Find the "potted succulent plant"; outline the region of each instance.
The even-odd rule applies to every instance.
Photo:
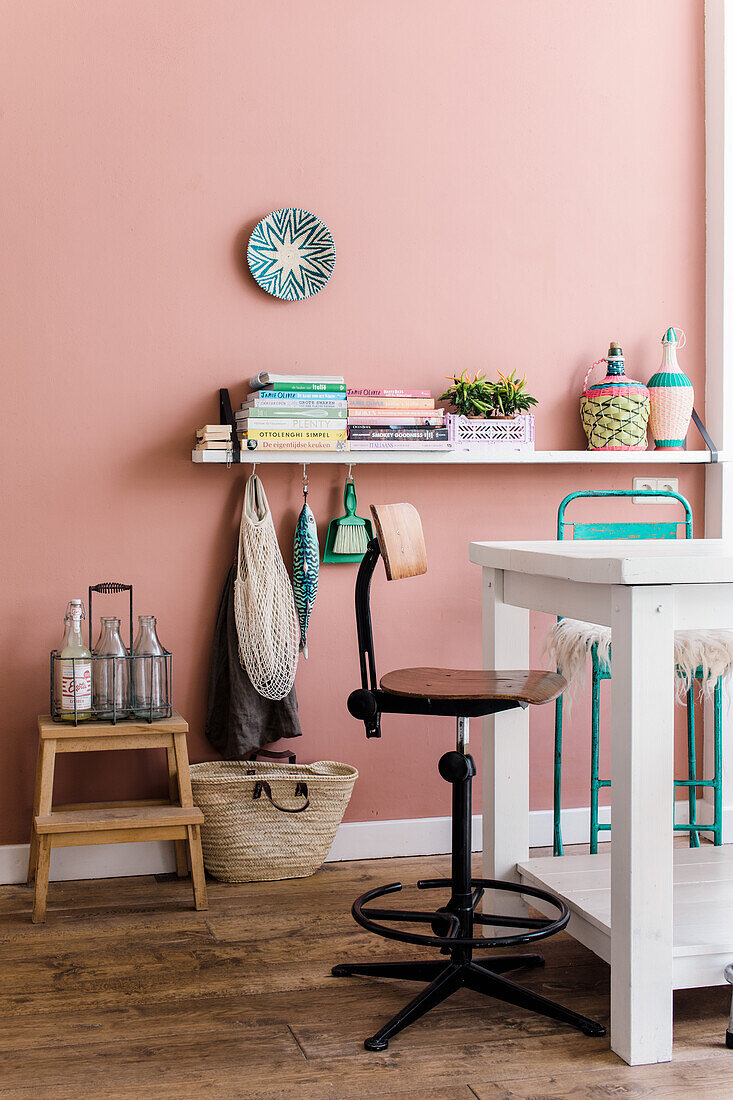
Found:
[[[526,376],[519,380],[515,370],[505,376],[498,372],[498,381],[489,381],[483,372],[476,373],[471,379],[465,371],[448,379],[452,384],[441,396],[456,412],[447,416],[451,439],[458,449],[489,448],[499,447],[510,450],[534,450],[534,416],[530,411],[538,402],[527,390]]]

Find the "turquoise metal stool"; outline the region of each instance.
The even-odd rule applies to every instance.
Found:
[[[557,539],[564,540],[568,534],[571,539],[597,540],[693,538],[692,515],[689,502],[677,492],[659,490],[590,490],[571,493],[560,504],[557,523]],[[718,678],[714,690],[714,777],[709,780],[697,779],[694,702],[693,691],[688,691],[686,700],[687,722],[688,779],[675,781],[674,788],[683,787],[688,791],[689,822],[681,824],[673,820],[673,830],[689,832],[690,847],[700,847],[700,833],[711,833],[716,846],[722,844],[722,683]],[[632,497],[657,499],[661,497],[680,502],[684,510],[684,520],[669,522],[575,523],[564,518],[568,503],[579,498],[625,498]],[[599,657],[598,644],[591,645],[591,772],[590,795],[590,852],[597,853],[599,831],[609,831],[612,825],[599,822],[599,793],[602,788],[611,786],[611,781],[599,778],[600,704],[600,684],[611,677],[610,663]],[[562,696],[556,701],[553,812],[553,855],[562,855],[561,804],[563,701]],[[697,824],[697,788],[713,788],[713,824]],[[703,673],[700,667],[696,672],[696,679],[701,679]]]

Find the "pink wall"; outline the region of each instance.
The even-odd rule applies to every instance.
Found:
[[[189,463],[191,431],[217,416],[216,389],[227,384],[238,401],[255,369],[340,372],[354,385],[441,386],[453,370],[519,368],[539,398],[538,447],[581,447],[576,400],[586,365],[618,338],[627,352],[630,372],[646,379],[658,365],[660,334],[670,322],[686,327],[684,363],[701,397],[703,384],[704,229],[702,0],[627,0],[592,5],[585,0],[468,0],[312,1],[208,0],[29,0],[4,6],[0,235],[5,276],[0,315],[4,346],[2,604],[3,766],[0,772],[0,842],[19,842],[27,836],[35,752],[34,715],[47,707],[47,652],[59,639],[65,601],[101,578],[133,581],[139,610],[157,613],[162,640],[175,652],[175,704],[190,721],[192,758],[208,756],[202,723],[213,617],[234,538],[244,473]],[[382,670],[408,663],[473,664],[479,657],[479,575],[466,561],[469,539],[552,537],[556,503],[570,488],[630,484],[631,468],[608,474],[589,468],[374,468],[357,471],[360,512],[372,501],[412,500],[423,514],[430,555],[430,574],[403,585],[374,584],[378,655]],[[448,812],[434,763],[453,735],[448,722],[389,719],[382,742],[368,742],[343,705],[357,677],[352,601],[353,568],[325,567],[309,639],[312,657],[297,676],[305,736],[297,747],[303,760],[332,757],[356,763],[362,774],[349,812],[352,819],[422,816]],[[313,210],[330,225],[338,250],[334,277],[321,295],[303,304],[283,304],[260,292],[243,268],[244,244],[256,220],[273,208],[294,203]],[[59,792],[68,797],[148,791],[162,780],[161,762],[141,754],[61,762]],[[285,548],[300,504],[300,470],[286,467],[262,472]],[[533,805],[550,805],[551,713],[533,715]],[[310,499],[322,531],[341,503],[344,469],[336,466],[312,469]],[[569,737],[568,804],[586,804],[587,729],[580,704]],[[692,468],[679,474],[701,524],[702,475]]]

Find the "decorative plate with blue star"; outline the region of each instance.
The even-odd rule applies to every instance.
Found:
[[[268,293],[282,300],[295,301],[308,298],[320,291],[330,278],[335,262],[335,247],[331,233],[323,222],[310,212],[297,208],[275,210],[260,221],[250,237],[247,253],[248,264],[255,281]]]

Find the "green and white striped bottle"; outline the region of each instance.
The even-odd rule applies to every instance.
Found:
[[[661,366],[648,382],[650,396],[650,425],[656,448],[670,450],[683,449],[693,409],[694,391],[690,380],[679,368],[676,354],[678,347],[684,347],[684,332],[670,326],[662,338],[663,353]],[[683,343],[679,344],[678,331],[682,337]]]

